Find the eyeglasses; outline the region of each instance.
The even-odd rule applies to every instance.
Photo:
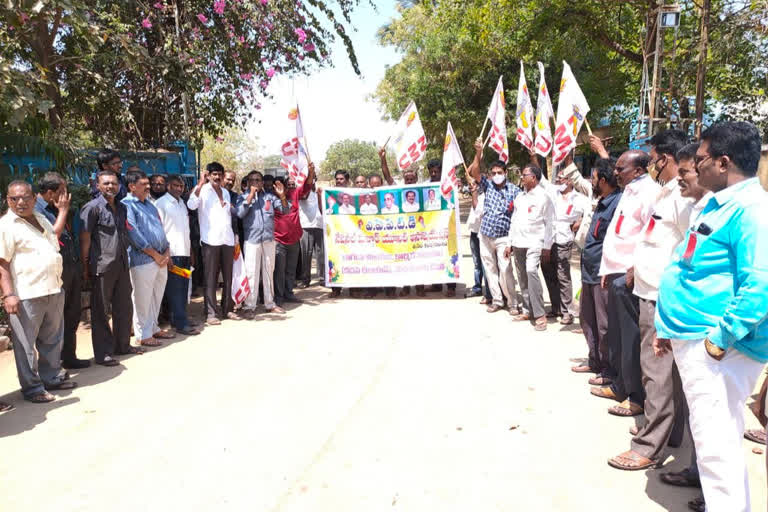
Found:
[[[525,173],[521,174],[521,177],[528,177],[535,176],[531,173]]]
[[[22,196],[9,196],[7,197],[8,201],[15,204],[23,200],[25,201],[29,201],[33,199],[33,195],[26,195]]]

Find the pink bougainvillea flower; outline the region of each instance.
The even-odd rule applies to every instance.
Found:
[[[265,46],[265,40],[262,38],[260,38],[257,42],[258,47],[262,48],[263,47]]]
[[[21,12],[19,15],[20,20],[22,25],[23,25],[29,20],[29,16],[25,13]]]
[[[244,43],[245,41],[245,40],[244,36],[240,36],[239,35],[238,40],[240,43]]]
[[[150,29],[152,26],[152,24],[149,18],[144,18],[141,23],[144,28],[146,29]]]
[[[268,0],[261,0],[261,4],[265,6],[268,4]]]
[[[200,125],[204,124],[203,123],[203,119],[202,118],[198,118],[197,120],[197,124]]]
[[[249,81],[253,78],[253,74],[251,73],[242,73],[241,75],[240,73],[240,78],[244,80]]]
[[[226,4],[225,0],[215,0],[213,4],[213,9],[215,13],[219,15],[223,15],[225,10]]]
[[[197,13],[197,18],[201,23],[206,24],[208,21],[207,17],[201,13],[199,13],[198,15]]]
[[[266,80],[261,80],[259,86],[260,84],[261,89],[266,89],[269,84],[270,83]]]
[[[220,136],[217,136],[215,139],[215,141],[220,143],[224,141],[224,138]]]
[[[295,30],[294,28],[294,32],[298,38],[299,43],[303,43],[306,41],[307,35],[306,37],[306,33],[303,29],[299,28],[296,28]]]
[[[306,43],[303,48],[307,52],[311,52],[315,51],[316,48],[314,44],[312,43]]]
[[[164,5],[162,3],[158,1],[153,6],[157,9],[163,9],[164,7]]]
[[[271,78],[273,77],[275,73],[275,69],[272,67],[266,71],[266,73],[269,78]]]
[[[195,59],[190,57],[188,61],[190,64],[194,64],[195,63]]]

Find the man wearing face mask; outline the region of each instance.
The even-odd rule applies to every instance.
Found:
[[[617,469],[640,470],[654,466],[663,458],[662,453],[667,445],[680,446],[683,437],[682,404],[684,399],[673,356],[657,357],[654,352],[653,342],[656,337],[654,322],[659,283],[662,273],[671,260],[674,249],[682,240],[689,226],[693,200],[681,196],[678,180],[679,176],[676,155],[687,141],[687,135],[680,130],[666,130],[655,135],[650,140],[651,150],[650,154],[657,172],[657,182],[664,184],[652,207],[651,216],[643,230],[643,235],[635,247],[634,280],[633,296],[639,300],[639,325],[641,338],[638,364],[641,370],[643,388],[645,392],[645,412],[646,422],[632,440],[631,449],[609,460],[609,464]]]
[[[133,315],[132,290],[129,269],[128,248],[129,244],[126,221],[127,213],[125,206],[115,199],[120,186],[117,175],[111,170],[100,171],[97,178],[101,195],[84,206],[80,214],[82,222],[80,236],[81,258],[83,265],[83,282],[92,281],[92,291],[90,299],[93,350],[96,364],[112,367],[120,363],[113,356],[119,354],[142,354],[144,349],[130,345],[131,323]],[[111,306],[112,326],[108,322],[108,312]]]
[[[155,174],[150,177],[150,194],[148,199],[153,205],[156,204],[157,200],[164,196],[167,191],[167,179],[165,175],[161,174]]]
[[[616,164],[615,172],[619,186],[623,188],[623,194],[610,225],[604,242],[600,268],[601,285],[609,290],[608,327],[608,343],[612,367],[619,373],[608,388],[592,387],[592,395],[619,401],[619,405],[611,407],[608,413],[619,416],[635,416],[643,413],[644,393],[639,361],[640,355],[639,299],[633,295],[635,251],[638,244],[644,235],[644,230],[651,216],[654,204],[661,188],[647,173],[651,158],[647,153],[637,150],[630,150],[622,154]]]
[[[519,188],[507,180],[506,164],[501,161],[494,162],[490,169],[491,181],[480,172],[484,144],[481,139],[477,139],[474,145],[476,152],[474,159],[467,172],[479,185],[481,191],[485,194],[484,211],[480,226],[480,242],[481,258],[492,300],[486,311],[490,313],[496,312],[504,307],[505,296],[509,313],[513,315],[518,313],[518,303],[515,289],[516,284],[509,258],[505,258],[504,254],[509,244],[510,221],[515,207],[515,200],[520,192]]]

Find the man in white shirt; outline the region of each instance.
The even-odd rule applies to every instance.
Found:
[[[184,191],[185,184],[179,175],[170,175],[167,181],[167,192],[156,201],[155,205],[159,213],[170,248],[171,263],[177,267],[188,270],[195,265],[194,256],[191,251],[189,215],[186,205],[181,197]],[[190,279],[169,270],[165,291],[165,297],[169,304],[171,324],[179,334],[196,335],[201,332],[192,326],[188,319],[187,312],[187,302]]]
[[[427,194],[427,198],[424,209],[427,211],[433,211],[441,209],[440,199],[437,199],[435,189],[428,189]]]
[[[395,214],[400,213],[399,207],[395,204],[394,193],[388,192],[384,194],[385,207],[380,211],[384,214]]]
[[[643,151],[631,150],[622,154],[616,163],[615,174],[623,193],[610,224],[604,241],[600,267],[601,286],[609,290],[607,342],[611,367],[618,372],[610,386],[605,388],[593,387],[590,391],[593,395],[618,401],[622,403],[609,409],[609,413],[620,416],[635,416],[643,413],[644,394],[639,361],[640,353],[639,300],[633,295],[635,251],[644,234],[644,230],[651,216],[660,187],[648,174],[648,167],[651,162],[650,156]]]
[[[563,172],[560,170],[555,181],[556,185],[551,195],[554,205],[554,243],[551,250],[552,256],[548,262],[542,262],[542,271],[549,293],[551,304],[551,311],[548,317],[554,318],[561,316],[560,324],[567,325],[573,324],[574,319],[572,309],[572,290],[570,266],[570,261],[575,235],[579,228],[584,215],[591,207],[588,197],[575,191],[572,182],[563,178]]]
[[[351,195],[347,193],[342,193],[341,198],[341,203],[338,208],[338,213],[344,215],[352,215],[356,214],[355,205],[354,207],[353,201],[354,201]]]
[[[241,319],[233,310],[233,303],[231,292],[235,237],[233,227],[234,206],[230,194],[223,186],[224,168],[219,162],[211,162],[207,166],[200,179],[190,195],[187,205],[190,210],[198,210],[205,277],[205,298],[206,321],[207,325],[221,325],[220,318],[235,320]],[[224,283],[220,305],[217,306],[216,292],[219,272],[222,274]]]
[[[419,204],[416,200],[416,194],[415,190],[407,190],[405,193],[405,201],[402,206],[403,213],[414,213],[419,211]]]
[[[371,193],[363,196],[363,203],[360,208],[360,213],[364,215],[370,215],[378,213],[378,208],[375,202],[375,194]]]
[[[656,337],[654,321],[660,279],[665,268],[671,260],[674,249],[683,239],[688,228],[693,200],[681,196],[678,180],[679,175],[676,154],[687,141],[687,135],[680,130],[666,130],[651,137],[651,157],[658,173],[657,181],[664,184],[652,208],[652,212],[634,252],[634,295],[639,299],[639,324],[641,339],[639,363],[642,371],[642,381],[645,394],[645,414],[647,422],[632,440],[631,449],[609,460],[610,465],[619,469],[643,469],[654,466],[661,460],[662,452],[668,444],[679,446],[683,436],[682,421],[676,422],[684,399],[671,352],[659,358],[654,353],[653,342]]]
[[[61,354],[64,332],[64,295],[62,288],[63,261],[59,251],[59,241],[52,225],[43,215],[35,211],[36,198],[29,183],[14,180],[8,187],[7,198],[9,210],[0,220],[0,293],[3,298],[3,306],[9,318],[18,378],[24,399],[36,403],[46,403],[56,399],[48,390],[74,388],[77,384],[66,380],[66,372],[61,366]],[[0,409],[5,410],[12,408],[7,404],[0,404]],[[66,209],[62,208],[59,214],[66,218]]]
[[[554,213],[551,197],[540,184],[542,176],[542,170],[531,163],[522,168],[521,183],[524,192],[517,196],[510,225],[509,236],[510,245],[504,253],[507,258],[513,253],[525,309],[522,314],[515,316],[516,320],[533,320],[536,331],[546,330],[547,322],[541,281],[539,277],[540,260],[548,261],[551,256],[550,251],[553,241],[553,221]]]
[[[322,194],[322,190],[316,186],[315,178],[310,192],[299,200],[299,215],[303,233],[300,241],[301,259],[301,268],[297,287],[301,289],[309,287],[311,280],[311,263],[313,254],[316,260],[316,267],[318,278],[324,280],[324,256],[323,233],[323,220],[319,205]]]
[[[150,195],[148,199],[155,206],[156,202],[167,193],[167,186],[168,180],[164,174],[154,174],[150,176]],[[136,167],[137,171],[142,169]],[[128,169],[130,172],[131,168]]]

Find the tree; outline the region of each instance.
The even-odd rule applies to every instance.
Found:
[[[0,99],[0,131],[19,130],[25,120],[33,117],[45,120],[54,134],[69,130],[90,130],[99,143],[120,146],[159,146],[182,137],[200,143],[205,132],[216,137],[232,124],[246,119],[264,96],[266,88],[275,74],[307,73],[316,66],[328,64],[328,46],[338,36],[344,43],[353,66],[357,71],[357,61],[343,23],[350,24],[350,13],[360,0],[336,0],[332,3],[319,0],[264,0],[260,1],[218,0],[54,0],[41,2],[10,0],[0,7]]]
[[[439,156],[447,122],[451,121],[465,155],[471,155],[473,139],[479,134],[499,75],[504,75],[508,112],[514,113],[520,60],[524,62],[529,86],[539,82],[536,60],[545,63],[547,84],[556,101],[563,59],[569,62],[591,106],[590,119],[610,118],[620,142],[627,141],[637,110],[644,50],[651,44],[643,38],[649,13],[659,6],[658,0],[636,0],[625,2],[602,0],[530,2],[522,0],[447,0],[436,2],[423,0],[401,10],[402,16],[379,31],[380,44],[395,46],[403,55],[402,62],[388,68],[374,95],[390,118],[397,118],[410,100],[415,100],[429,141],[429,157]],[[759,121],[754,105],[764,100],[768,68],[754,66],[768,50],[768,38],[762,22],[768,12],[764,3],[712,0],[707,82],[707,113],[710,117],[724,106],[722,116],[735,116],[750,108],[752,121]],[[691,119],[700,29],[697,3],[683,0],[682,24],[678,31],[664,31],[666,55],[661,83],[669,89],[662,103],[662,113]],[[529,159],[523,148],[510,137],[511,160],[521,163]],[[508,117],[508,130],[513,134],[514,119]]]
[[[332,179],[335,171],[340,169],[347,170],[352,178],[359,175],[369,176],[373,174],[381,174],[380,159],[378,155],[378,147],[375,142],[366,142],[355,139],[345,139],[331,145],[326,153],[326,157],[320,166],[320,175],[325,179]],[[394,156],[389,154],[390,163],[394,161]]]

